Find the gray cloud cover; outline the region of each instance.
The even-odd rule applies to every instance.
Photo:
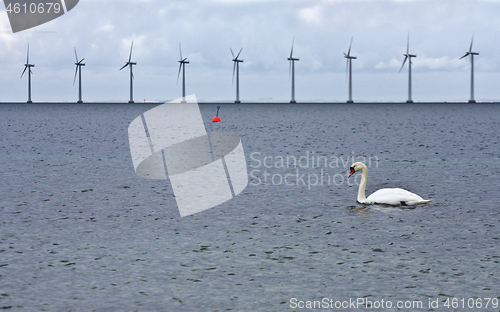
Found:
[[[78,89],[73,87],[74,63],[74,46],[87,65],[83,69],[83,101],[126,101],[128,97],[128,71],[118,71],[128,58],[130,43],[134,40],[133,60],[139,64],[134,68],[135,101],[176,99],[181,93],[181,84],[176,84],[179,54],[178,45],[182,42],[183,54],[191,62],[186,68],[187,94],[196,94],[199,100],[234,100],[230,46],[235,50],[244,47],[241,57],[245,60],[240,69],[242,101],[265,99],[288,101],[290,97],[290,84],[287,61],[293,36],[295,40],[294,54],[301,59],[296,65],[296,97],[298,101],[322,100],[327,101],[346,101],[347,95],[344,53],[348,49],[350,38],[354,36],[352,54],[358,57],[353,63],[353,96],[355,101],[402,101],[406,99],[407,76],[405,70],[398,74],[406,47],[406,35],[410,31],[410,50],[419,56],[413,60],[414,101],[441,101],[466,100],[468,96],[470,62],[466,59],[458,60],[469,47],[471,36],[475,33],[474,50],[481,53],[476,59],[476,99],[500,100],[500,92],[497,85],[500,80],[500,38],[499,31],[500,1],[414,0],[399,1],[381,0],[310,0],[170,0],[100,0],[81,0],[77,7],[58,19],[30,30],[12,34],[6,12],[0,13],[0,72],[1,86],[0,101],[26,101],[26,80],[19,79],[26,57],[26,45],[30,43],[30,59],[36,66],[33,70],[33,101],[76,101]]]

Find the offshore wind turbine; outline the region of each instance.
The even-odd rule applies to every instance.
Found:
[[[401,72],[401,71],[403,68],[407,59],[408,59],[408,63],[409,69],[408,74],[409,72],[408,85],[408,100],[405,102],[409,103],[413,103],[412,98],[412,93],[411,74],[411,67],[412,63],[411,59],[412,57],[416,57],[416,55],[410,54],[409,51],[409,35],[408,33],[407,45],[407,49],[404,60],[399,72]]]
[[[133,80],[134,78],[133,74],[133,70],[132,66],[137,64],[136,62],[132,62],[131,60],[133,45],[133,41],[132,41],[129,58],[125,65],[121,68],[119,69],[121,70],[128,66],[130,67],[130,98],[129,103],[134,103],[133,98]]]
[[[27,69],[28,71],[28,98],[27,103],[32,103],[31,96],[31,73],[32,75],[31,67],[34,67],[35,65],[29,63],[29,44],[28,42],[27,55],[27,60],[24,69],[20,78],[22,78]]]
[[[471,81],[470,98],[469,103],[476,103],[475,99],[474,98],[474,55],[479,55],[479,52],[472,52],[472,49],[474,36],[473,35],[471,42],[469,50],[465,55],[460,58],[461,59],[466,58],[464,57],[470,56],[471,64]]]
[[[78,72],[79,80],[79,101],[78,99],[77,103],[83,103],[82,98],[82,94],[81,75],[81,67],[86,65],[83,63],[84,58],[82,58],[79,62],[76,50],[76,48],[74,48],[76,63],[75,62],[76,67],[73,86],[75,83],[77,74]]]
[[[351,38],[351,42],[347,53],[348,54],[344,53],[344,57],[346,58],[346,75],[348,70],[349,80],[349,89],[348,93],[349,97],[347,103],[353,103],[352,96],[352,60],[358,58],[354,56],[351,56],[350,54],[353,38]]]
[[[181,103],[186,103],[185,98],[185,64],[189,64],[189,61],[187,61],[187,58],[183,58],[182,56],[181,45],[179,42],[180,59],[178,62],[180,63],[179,68],[179,70],[177,80],[177,84],[179,79],[179,78],[182,68],[182,78],[183,76],[182,83],[182,99]]]
[[[294,42],[294,38],[293,38],[291,50],[289,58],[287,59],[290,63],[289,69],[289,73],[291,73],[291,99],[290,103],[296,103],[295,98],[295,82],[294,65],[295,61],[299,61],[299,58],[293,58],[293,52]]]
[[[243,60],[238,59],[243,48],[241,48],[237,55],[235,57],[233,52],[231,48],[230,49],[231,53],[233,57],[232,61],[234,62],[233,71],[233,83],[234,85],[234,80],[235,74],[236,72],[236,98],[235,103],[241,103],[239,97],[239,63],[243,62]]]

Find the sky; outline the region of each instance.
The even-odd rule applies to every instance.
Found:
[[[61,17],[40,26],[13,34],[2,2],[0,14],[0,102],[22,102],[27,100],[27,76],[20,78],[26,59],[26,48],[30,44],[30,63],[34,64],[32,80],[32,98],[34,102],[76,102],[78,98],[78,81],[74,86],[75,62],[74,47],[86,64],[82,69],[83,102],[114,101],[129,101],[129,69],[119,70],[128,60],[132,39],[135,43],[131,60],[138,63],[134,68],[134,101],[168,101],[181,97],[182,83],[177,81],[180,43],[183,55],[190,63],[186,65],[186,94],[196,94],[199,101],[234,101],[233,65],[230,47],[236,52],[242,48],[240,70],[240,98],[242,102],[263,101],[290,101],[291,83],[288,59],[294,39],[294,56],[301,59],[295,63],[296,98],[298,102],[320,101],[345,102],[348,96],[345,54],[353,37],[351,54],[358,57],[352,62],[353,80],[353,100],[359,102],[406,101],[408,94],[408,66],[399,73],[410,34],[410,53],[418,55],[412,61],[413,101],[468,101],[470,94],[470,58],[459,59],[468,49],[474,35],[473,51],[481,54],[475,57],[475,98],[479,101],[500,101],[500,0],[81,0],[76,7]]]

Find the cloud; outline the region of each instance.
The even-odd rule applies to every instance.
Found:
[[[449,56],[435,57],[417,56],[416,58],[412,58],[412,68],[415,69],[433,70],[450,71],[461,69],[469,64],[465,62],[457,57],[451,59]],[[375,65],[375,69],[381,70],[388,69],[400,69],[404,60],[404,56],[400,59],[393,58],[388,62],[379,62]],[[407,66],[407,63],[404,65]]]
[[[301,9],[298,11],[298,15],[300,19],[309,24],[322,24],[324,19],[324,14],[323,16],[324,9],[323,5],[319,4],[314,6]]]
[[[179,64],[179,42],[182,43],[183,55],[190,59],[187,86],[191,92],[222,98],[232,96],[231,78],[233,65],[229,47],[236,51],[243,47],[242,57],[245,61],[240,68],[242,96],[250,98],[276,97],[281,91],[279,85],[288,85],[288,58],[293,37],[295,36],[294,54],[301,59],[296,65],[298,99],[316,97],[321,90],[307,88],[301,93],[301,75],[307,75],[308,83],[319,86],[323,78],[345,80],[345,61],[343,53],[347,51],[351,37],[354,37],[352,53],[359,57],[353,64],[357,79],[381,74],[388,77],[399,70],[403,61],[408,30],[411,35],[410,50],[419,56],[412,60],[417,73],[424,73],[432,78],[434,72],[444,73],[468,69],[471,63],[466,59],[458,60],[469,47],[471,34],[475,32],[474,46],[481,54],[475,63],[477,72],[488,71],[493,74],[500,71],[498,16],[500,12],[500,1],[472,0],[458,5],[446,0],[418,0],[406,1],[384,0],[181,0],[115,1],[85,0],[65,16],[36,28],[37,32],[7,33],[10,29],[6,13],[0,13],[0,40],[0,69],[5,92],[0,99],[23,100],[25,96],[9,90],[25,89],[25,81],[19,81],[19,70],[26,58],[26,46],[29,41],[33,60],[37,64],[33,95],[47,101],[74,96],[74,91],[58,87],[56,92],[49,88],[72,82],[74,70],[74,46],[87,63],[84,73],[84,98],[96,100],[119,98],[127,92],[127,75],[118,70],[128,58],[131,41],[134,40],[133,60],[139,64],[134,68],[136,95],[142,98],[177,98],[179,88],[175,85]],[[277,86],[274,90],[262,86],[262,81],[274,81]],[[52,78],[47,81],[41,81],[42,74]],[[447,81],[458,79],[451,75]],[[44,85],[53,79],[52,85]],[[477,74],[479,84],[481,75]]]
[[[415,59],[413,63],[415,64],[415,68],[425,68],[431,70],[455,70],[459,68],[463,68],[467,63],[457,57],[451,59],[449,56],[435,57],[436,58],[422,56],[422,57],[418,56],[418,61]]]
[[[110,24],[105,24],[105,25],[100,27],[99,29],[102,31],[106,32],[110,32],[114,30],[114,25]]]
[[[375,69],[398,69],[401,67],[402,63],[402,61],[393,58],[388,62],[380,62],[375,65]]]

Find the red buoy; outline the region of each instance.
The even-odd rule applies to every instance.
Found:
[[[220,107],[221,106],[217,106],[217,111],[216,115],[212,120],[212,122],[220,122],[221,120],[218,116],[219,111]]]

